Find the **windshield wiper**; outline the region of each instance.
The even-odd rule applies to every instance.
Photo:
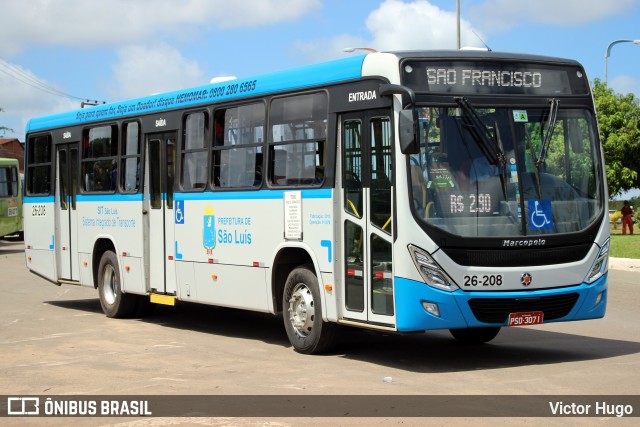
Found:
[[[498,137],[493,136],[485,124],[480,118],[474,107],[470,104],[467,98],[463,97],[455,98],[456,102],[462,110],[464,123],[477,143],[481,151],[491,165],[497,166],[501,165],[503,169],[506,164],[506,158],[504,154]]]
[[[482,153],[490,164],[499,168],[505,201],[507,197],[506,158],[498,127],[497,122],[494,122],[494,134],[492,135],[487,126],[482,120],[475,109],[470,103],[466,97],[459,97],[454,99],[463,112],[462,118],[466,127],[472,135]]]
[[[500,174],[504,198],[507,200],[507,178],[506,157],[504,154],[504,147],[502,142],[498,125],[497,121],[494,122],[495,137],[495,141],[497,146],[498,152],[498,159],[501,161]]]
[[[545,162],[548,151],[555,128],[557,120],[557,115],[559,103],[559,99],[554,98],[550,99],[549,117],[547,129],[543,136],[539,154],[536,156],[529,134],[525,132],[525,136],[529,145],[530,154],[535,166],[535,171],[536,189],[539,199],[542,199],[541,189],[540,170],[541,166]],[[544,133],[541,129],[541,135]]]

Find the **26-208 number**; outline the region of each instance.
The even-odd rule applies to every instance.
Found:
[[[502,275],[480,275],[482,276],[474,275],[464,275],[464,286],[470,287],[481,286],[502,286],[503,282]]]
[[[31,215],[34,216],[46,216],[46,205],[42,204],[34,204],[33,206],[32,204]]]

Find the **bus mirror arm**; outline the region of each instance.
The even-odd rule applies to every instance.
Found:
[[[379,90],[380,96],[389,96],[397,94],[403,95],[409,98],[409,102],[408,105],[403,105],[403,109],[412,108],[415,103],[415,92],[410,88],[402,85],[390,84],[381,84]],[[403,99],[404,102],[404,96]]]
[[[393,84],[381,84],[379,90],[381,96],[389,96],[397,94],[403,95],[403,101],[405,96],[409,98],[409,102],[399,113],[399,136],[401,151],[404,154],[418,154],[420,150],[417,137],[417,130],[416,126],[418,122],[417,117],[417,111],[413,109],[415,102],[415,92],[410,88],[405,86]]]

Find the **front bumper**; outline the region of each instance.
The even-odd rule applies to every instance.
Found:
[[[438,329],[449,329],[473,327],[484,327],[507,326],[507,316],[500,315],[492,317],[491,322],[477,319],[490,320],[478,311],[478,307],[496,306],[508,315],[509,310],[520,311],[532,311],[527,307],[551,307],[561,300],[565,306],[563,310],[552,312],[551,308],[542,309],[545,311],[544,323],[601,318],[605,315],[607,298],[608,274],[606,274],[590,285],[583,284],[552,289],[500,292],[467,292],[460,290],[449,292],[439,290],[420,282],[399,277],[395,277],[396,328],[400,332],[411,332]],[[424,309],[422,302],[437,303],[441,316],[435,316]],[[476,311],[470,304],[471,299]],[[505,299],[502,305],[500,299]],[[598,295],[602,296],[598,302]]]

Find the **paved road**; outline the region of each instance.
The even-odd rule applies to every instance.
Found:
[[[338,351],[324,356],[302,356],[291,350],[280,319],[270,315],[182,303],[174,307],[159,307],[154,316],[144,319],[108,319],[102,314],[95,290],[71,286],[58,287],[26,271],[21,242],[0,241],[0,390],[9,395],[152,395],[156,394],[251,395],[525,395],[595,395],[640,394],[640,272],[613,269],[610,273],[609,307],[605,319],[503,330],[491,344],[470,349],[454,342],[446,331],[402,336],[354,330],[343,331]],[[252,426],[339,425],[512,425],[514,421],[504,418],[463,419],[371,418],[266,418],[196,418],[98,419],[66,418],[63,425],[247,425]],[[528,425],[567,425],[568,418],[526,419]],[[2,419],[4,425],[45,425],[46,419]],[[570,425],[597,425],[595,418],[573,418]],[[633,419],[606,419],[619,425],[634,425]],[[60,425],[57,420],[48,420],[48,424]]]

